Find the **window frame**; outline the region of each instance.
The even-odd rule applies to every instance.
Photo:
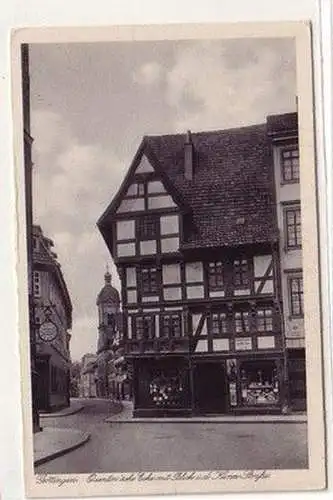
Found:
[[[141,217],[136,219],[136,232],[137,238],[141,241],[158,240],[159,236],[160,236],[159,217],[152,215],[144,215]],[[153,230],[151,231],[147,231],[147,227],[145,227],[145,224],[148,224],[148,227],[151,226]]]
[[[155,265],[150,267],[144,267],[140,268],[139,275],[141,292],[141,296],[156,296],[160,294],[159,287],[159,270]],[[149,286],[145,289],[145,275],[147,275],[148,279],[147,281]],[[151,279],[154,275],[154,280]]]
[[[156,328],[155,315],[149,314],[137,314],[132,316],[132,340],[142,341],[147,340],[152,340],[156,338]],[[149,327],[147,336],[145,334],[145,326],[149,321]],[[141,327],[138,326],[138,322],[143,322]],[[140,327],[142,332],[139,334]]]
[[[290,318],[304,318],[304,284],[302,275],[298,274],[299,275],[292,275],[287,277],[288,291],[289,313]],[[298,281],[298,289],[296,293],[298,297],[299,307],[299,312],[295,312],[294,307],[293,297],[295,294],[292,289],[293,282]]]
[[[221,312],[212,311],[210,318],[210,332],[211,336],[215,338],[228,337],[230,336],[228,317],[227,313],[223,311]],[[214,329],[214,323],[217,324],[217,329],[215,332]]]
[[[233,317],[235,335],[247,335],[252,332],[251,331],[251,315],[250,311],[235,311]],[[241,321],[241,324],[245,326],[241,331],[238,331],[238,321]]]
[[[41,298],[42,294],[41,285],[41,272],[38,270],[34,270],[33,273],[33,296],[36,298]]]
[[[245,288],[251,288],[251,278],[250,263],[249,259],[241,257],[233,260],[233,285],[236,289]],[[246,263],[246,270],[244,271],[243,267]],[[236,279],[239,275],[239,284]],[[246,279],[243,279],[245,275]],[[236,271],[238,267],[238,272]]]
[[[281,180],[282,184],[291,184],[300,182],[300,162],[299,149],[298,145],[292,145],[281,148],[280,153],[281,176]],[[286,178],[285,171],[286,173],[286,166],[285,162],[290,160],[291,161],[290,165],[291,177],[290,179]],[[294,171],[296,166],[292,163],[294,158],[298,160],[298,163],[296,169],[298,174],[296,177]],[[289,159],[284,156],[286,153],[290,153]],[[293,156],[292,154],[295,150],[297,152],[297,156]]]
[[[301,212],[301,208],[300,204],[294,205],[284,206],[284,221],[285,243],[285,248],[288,250],[300,249],[302,246],[302,229]],[[293,212],[294,219],[293,224],[288,224],[288,214]],[[293,228],[293,233],[292,238],[289,232],[289,228]],[[297,228],[300,228],[300,236],[298,240],[298,235]],[[293,245],[290,241],[290,239],[294,239],[295,243]],[[297,222],[297,217],[299,213],[299,222]]]
[[[225,285],[224,281],[224,271],[223,262],[221,261],[212,261],[214,262],[209,262],[207,268],[208,279],[208,283],[209,291],[219,291],[224,290]]]
[[[273,309],[270,307],[263,307],[256,310],[255,318],[256,330],[258,334],[263,334],[270,333],[274,331],[274,320]],[[259,325],[259,321],[263,321],[263,327],[262,329]],[[261,311],[264,315],[260,315]]]
[[[182,317],[181,312],[171,312],[169,313],[165,313],[160,315],[160,337],[165,339],[170,338],[168,339],[175,338],[180,338],[183,336]],[[178,323],[177,328],[179,328],[179,334],[176,334],[176,328],[173,320],[175,319],[176,318]],[[169,330],[167,334],[165,334],[165,329]]]

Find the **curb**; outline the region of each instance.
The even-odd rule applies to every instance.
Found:
[[[191,418],[183,419],[172,418],[174,419],[154,418],[156,419],[142,418],[120,419],[107,418],[105,422],[114,424],[118,423],[122,424],[153,423],[171,423],[204,424],[248,424],[282,424],[303,423],[307,423],[307,418],[305,417],[300,419],[283,419],[265,420],[253,419],[255,420],[247,419],[238,420],[232,419],[210,419],[212,420],[204,419],[195,419]]]
[[[43,413],[40,414],[40,418],[52,418],[64,417],[72,415],[80,412],[84,409],[84,405],[81,405],[81,406],[71,410],[69,408],[68,412],[60,413],[61,412],[47,413],[43,414]]]
[[[52,460],[66,454],[67,453],[73,451],[81,446],[85,444],[90,440],[91,436],[89,433],[84,433],[84,435],[80,442],[70,446],[57,451],[49,455],[42,457],[39,459],[34,460],[34,466],[38,466],[42,464]]]

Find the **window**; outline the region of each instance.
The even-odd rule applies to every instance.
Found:
[[[235,260],[234,263],[234,285],[238,287],[245,286],[249,285],[249,268],[248,261],[245,259],[241,260]]]
[[[143,268],[145,269],[141,269],[141,273],[142,293],[143,295],[148,294],[155,294],[158,292],[157,281],[157,269],[155,268]]]
[[[153,339],[155,336],[155,316],[135,316],[134,319],[134,335],[137,340],[149,339]]]
[[[113,314],[109,313],[107,313],[107,325],[113,327],[115,326],[115,319]]]
[[[298,148],[289,148],[287,149],[283,149],[281,153],[282,176],[283,182],[299,182],[299,153]]]
[[[270,361],[246,361],[240,364],[241,400],[243,406],[275,405],[279,403],[280,394],[278,370],[274,362]]]
[[[250,331],[249,314],[248,312],[244,311],[240,312],[236,312],[234,317],[235,319],[235,329],[236,333],[247,333]]]
[[[209,263],[208,271],[209,281],[209,286],[210,290],[219,290],[223,289],[223,271],[222,262],[212,262],[214,263]]]
[[[166,315],[162,316],[161,336],[166,337],[180,337],[182,332],[181,331],[181,315],[179,314],[169,314],[171,315]]]
[[[137,220],[137,231],[138,235],[141,240],[150,239],[156,239],[158,235],[158,219],[149,216],[145,216]]]
[[[268,308],[266,309],[261,309],[257,311],[256,316],[256,327],[258,332],[263,332],[272,331],[273,329],[273,320],[272,309]]]
[[[220,336],[228,334],[227,317],[226,313],[213,313],[212,315],[211,332],[213,336]]]
[[[303,316],[304,307],[303,302],[303,277],[293,277],[289,279],[290,312],[291,316],[299,317]]]
[[[33,274],[33,293],[35,297],[41,297],[41,276],[39,271],[34,271]]]
[[[301,245],[301,214],[300,207],[296,207],[294,208],[289,208],[285,210],[285,219],[286,231],[287,247],[288,249],[300,247]]]

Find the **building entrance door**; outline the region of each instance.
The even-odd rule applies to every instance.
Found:
[[[227,396],[225,375],[224,366],[219,362],[199,362],[194,369],[194,386],[195,406],[197,411],[201,413],[222,413],[226,411],[226,400]]]

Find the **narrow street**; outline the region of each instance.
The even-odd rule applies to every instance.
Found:
[[[184,423],[106,423],[105,419],[111,415],[112,405],[108,400],[83,400],[84,409],[78,413],[64,417],[42,419],[42,425],[49,427],[63,427],[79,429],[91,433],[91,439],[83,446],[67,454],[36,467],[36,473],[71,473],[152,471],[193,470],[261,469],[295,469],[307,467],[307,424],[298,422],[288,423],[196,423],[192,422]]]

